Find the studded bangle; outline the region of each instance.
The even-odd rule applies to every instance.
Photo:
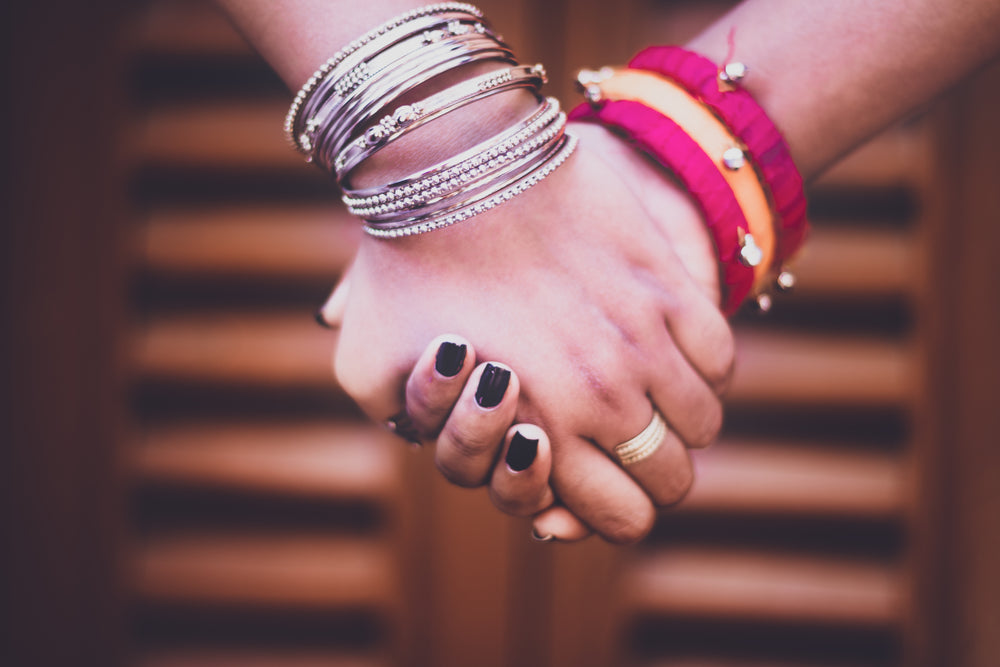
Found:
[[[721,67],[701,55],[676,46],[657,46],[648,48],[636,55],[629,64],[630,68],[655,71],[676,81],[710,108],[747,147],[747,152],[767,183],[776,215],[776,255],[773,269],[777,271],[801,246],[808,231],[807,210],[802,178],[794,163],[784,138],[754,98],[740,83],[748,73],[748,68],[740,62],[730,62]],[[783,273],[778,276],[778,288],[785,288],[791,279]],[[766,298],[757,300],[764,309],[770,302]]]
[[[530,88],[537,92],[546,81],[544,68],[540,65],[520,66],[490,72],[459,83],[418,102],[401,106],[368,127],[364,134],[350,142],[334,161],[334,169],[340,182],[344,183],[347,175],[364,160],[368,159],[378,151],[420,126],[452,111],[492,95],[516,88]]]
[[[426,52],[405,65],[352,92],[346,100],[337,100],[327,109],[317,114],[311,159],[328,170],[332,170],[334,158],[355,135],[360,126],[370,117],[381,113],[398,98],[407,94],[442,74],[469,63],[491,60],[516,64],[516,60],[509,49],[488,38],[473,38],[457,44],[441,44],[440,49]]]
[[[284,128],[287,139],[297,150],[302,150],[295,131],[302,105],[320,82],[324,80],[330,72],[349,56],[376,39],[401,26],[422,17],[450,12],[465,14],[481,19],[484,15],[480,9],[468,3],[456,2],[448,2],[428,5],[408,11],[385,22],[349,44],[321,65],[305,83],[295,96],[285,119]]]
[[[325,122],[325,118],[348,96],[368,81],[396,68],[409,64],[430,46],[440,50],[439,39],[431,36],[444,35],[443,29],[450,29],[456,35],[481,35],[487,33],[487,28],[476,19],[471,23],[466,22],[461,15],[450,13],[421,17],[388,32],[369,42],[345,58],[324,74],[297,106],[294,115],[290,112],[286,129],[294,137],[296,148],[308,155],[312,149],[315,126]]]

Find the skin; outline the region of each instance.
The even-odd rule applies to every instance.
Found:
[[[489,482],[494,501],[509,512],[532,513],[554,497],[560,502],[536,516],[536,532],[571,540],[593,530],[614,543],[638,540],[651,528],[655,507],[679,501],[692,481],[686,448],[704,446],[716,437],[721,421],[719,395],[727,383],[733,360],[732,333],[719,313],[715,258],[701,220],[687,197],[654,168],[600,128],[580,127],[581,149],[548,179],[497,209],[450,228],[393,242],[364,239],[350,275],[350,289],[340,289],[327,307],[328,319],[341,327],[335,366],[339,381],[374,419],[383,420],[411,404],[434,408],[418,419],[425,435],[442,434],[437,451],[438,466],[451,481],[471,487]],[[1000,30],[1000,3],[986,0],[952,3],[930,1],[801,3],[790,0],[751,0],[738,7],[687,45],[716,62],[734,59],[751,65],[744,83],[782,131],[807,180],[876,131],[922,103],[996,52]],[[282,3],[280,12],[263,0],[222,1],[239,27],[295,90],[332,49],[415,3],[376,1],[354,4],[307,0]],[[436,125],[433,135],[417,132],[366,165],[357,182],[376,182],[426,165],[480,141],[521,116],[528,101],[519,93],[506,93],[485,106],[473,104]],[[460,331],[477,346],[476,358],[499,361],[519,371],[500,406],[490,415],[478,414],[468,401],[476,370],[448,390],[430,397],[434,384],[420,383],[425,343],[441,331]],[[504,430],[514,419],[538,425],[547,436],[539,448],[539,471],[551,464],[551,497],[536,473],[513,485],[495,461],[512,436]],[[670,425],[669,437],[653,457],[626,470],[616,464],[609,453],[648,424],[655,404]]]

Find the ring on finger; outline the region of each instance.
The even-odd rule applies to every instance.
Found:
[[[623,465],[628,465],[636,463],[649,457],[660,447],[664,440],[667,432],[667,426],[661,414],[654,408],[652,420],[641,432],[632,438],[618,445],[613,450]]]

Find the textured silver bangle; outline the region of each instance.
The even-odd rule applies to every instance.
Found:
[[[450,226],[490,210],[532,187],[549,175],[565,162],[577,147],[577,137],[567,132],[557,151],[552,154],[551,158],[545,161],[535,169],[509,187],[480,202],[445,216],[426,220],[404,227],[389,229],[382,229],[366,224],[362,227],[366,233],[377,238],[398,238],[420,234]]]
[[[338,181],[344,182],[347,175],[357,166],[394,141],[420,126],[466,105],[473,103],[491,95],[497,94],[516,88],[530,88],[537,92],[546,81],[544,68],[540,65],[528,66],[518,66],[492,72],[464,81],[417,102],[400,106],[368,127],[363,134],[350,142],[334,161],[334,168]]]
[[[523,142],[500,144],[448,170],[441,172],[440,177],[431,177],[415,187],[408,186],[401,189],[388,191],[385,195],[358,201],[345,197],[350,212],[374,223],[389,222],[449,205],[455,200],[468,199],[476,188],[502,178],[509,173],[516,173],[521,167],[522,161],[529,162],[539,151],[544,152],[547,145],[558,140],[565,129],[565,114],[559,113],[552,123]]]
[[[333,157],[352,139],[365,119],[383,113],[395,100],[444,73],[468,63],[493,60],[516,65],[516,60],[510,50],[489,39],[475,39],[442,47],[442,51],[426,52],[406,65],[354,91],[350,97],[317,118],[317,125],[310,157],[327,170],[331,170]]]
[[[408,11],[387,21],[350,43],[321,65],[296,94],[291,105],[284,124],[285,134],[291,144],[300,150],[294,130],[302,103],[313,91],[315,87],[330,71],[351,54],[382,35],[402,25],[424,16],[449,12],[464,13],[482,20],[483,12],[472,4],[458,2],[447,2],[428,5]]]
[[[371,226],[385,229],[409,226],[428,219],[442,217],[476,204],[504,189],[534,170],[548,159],[561,143],[564,134],[560,131],[528,150],[523,147],[518,149],[512,159],[497,167],[478,169],[462,174],[447,192],[427,198],[421,203],[397,211],[361,216]]]
[[[309,152],[312,137],[310,126],[320,109],[360,84],[372,74],[373,69],[384,69],[386,59],[393,58],[395,62],[407,59],[434,42],[425,37],[430,34],[442,34],[442,29],[459,22],[463,27],[462,34],[485,34],[488,30],[477,18],[465,15],[446,12],[441,14],[420,17],[380,35],[349,55],[325,72],[299,104],[295,114],[285,118],[292,123],[285,128],[301,152]],[[473,20],[471,31],[465,30],[470,24],[462,23],[463,19]]]

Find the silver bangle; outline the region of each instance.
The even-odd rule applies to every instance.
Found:
[[[291,144],[300,150],[294,130],[302,104],[322,79],[342,61],[354,52],[386,33],[402,25],[421,17],[448,12],[467,14],[479,19],[483,17],[482,11],[473,5],[460,2],[447,2],[428,5],[414,9],[399,15],[382,24],[350,43],[320,66],[296,94],[286,116],[284,127],[286,136]]]
[[[506,143],[500,144],[440,174],[440,178],[427,179],[417,187],[408,186],[398,190],[390,190],[385,195],[363,200],[343,199],[352,213],[373,222],[389,221],[399,218],[400,211],[411,217],[415,213],[460,197],[468,197],[470,189],[478,183],[496,179],[511,171],[516,172],[521,162],[544,150],[547,145],[559,139],[565,128],[565,114],[559,113],[551,123],[522,143]]]
[[[420,101],[399,107],[373,124],[360,136],[350,142],[334,159],[334,170],[339,181],[345,182],[346,176],[362,162],[401,137],[420,126],[457,109],[492,95],[516,88],[531,88],[537,92],[546,81],[544,69],[541,65],[513,67],[484,74],[459,83]]]
[[[351,140],[353,134],[364,119],[380,113],[395,100],[436,77],[457,67],[473,62],[492,60],[517,64],[513,54],[507,47],[500,47],[490,39],[474,39],[459,44],[443,46],[441,53],[435,51],[429,52],[382,78],[358,89],[347,99],[328,112],[317,116],[318,124],[310,157],[330,171],[333,157]]]
[[[419,190],[439,185],[452,176],[473,167],[478,167],[485,161],[497,158],[500,153],[511,150],[550,125],[560,113],[559,101],[550,97],[518,124],[501,132],[458,155],[384,186],[355,190],[344,188],[344,203],[353,207],[369,207],[407,197]]]
[[[377,238],[398,238],[420,234],[446,227],[468,219],[491,209],[509,200],[540,182],[564,163],[576,148],[578,141],[574,135],[567,132],[559,150],[532,172],[526,175],[508,188],[483,201],[443,217],[416,223],[410,226],[392,229],[381,229],[365,224],[363,228],[366,233]]]

